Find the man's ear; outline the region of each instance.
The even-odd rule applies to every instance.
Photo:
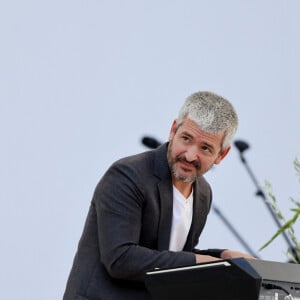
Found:
[[[219,154],[217,158],[214,163],[214,164],[218,164],[223,160],[230,150],[231,148],[231,146],[230,146],[227,148]]]
[[[169,140],[170,142],[173,138],[177,130],[177,122],[175,119],[172,124],[172,125],[169,135]]]

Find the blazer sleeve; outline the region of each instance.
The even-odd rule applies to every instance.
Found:
[[[214,249],[204,249],[206,250],[194,249],[193,251],[195,254],[208,255],[219,258],[221,258],[221,253],[227,249],[220,249],[216,248]]]

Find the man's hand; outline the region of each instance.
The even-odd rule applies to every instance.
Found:
[[[195,254],[196,258],[196,262],[197,264],[199,263],[203,263],[215,261],[219,261],[222,259],[211,256],[207,255]]]
[[[208,262],[217,261],[228,259],[238,258],[255,259],[257,258],[242,252],[231,250],[224,250],[221,254],[221,258],[217,258],[213,256],[207,255],[195,254],[196,259],[196,263],[204,263]]]
[[[238,251],[228,250],[224,250],[221,254],[221,259],[228,259],[239,258],[243,257],[241,258],[252,259],[256,259],[256,258],[252,256],[245,253],[240,252]]]

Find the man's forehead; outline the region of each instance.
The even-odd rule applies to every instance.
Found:
[[[203,130],[196,122],[192,120],[187,118],[184,121],[178,128],[178,133],[190,136],[196,139],[206,140],[206,142],[217,147],[221,147],[222,142],[224,137],[224,132],[216,134]]]
[[[190,129],[201,132],[203,135],[203,133],[205,134],[212,135],[218,137],[224,137],[225,133],[225,130],[221,132],[216,133],[209,130],[204,130],[197,122],[193,120],[188,117],[178,126],[178,130],[180,127],[182,131],[183,131],[190,128]]]

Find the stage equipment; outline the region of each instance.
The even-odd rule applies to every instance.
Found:
[[[300,300],[300,265],[261,260],[250,260],[242,258],[218,261],[174,268],[164,269],[158,269],[151,271],[146,274],[145,281],[146,286],[151,294],[153,300],[163,300],[167,299],[178,300],[186,299],[191,300],[288,300]]]

